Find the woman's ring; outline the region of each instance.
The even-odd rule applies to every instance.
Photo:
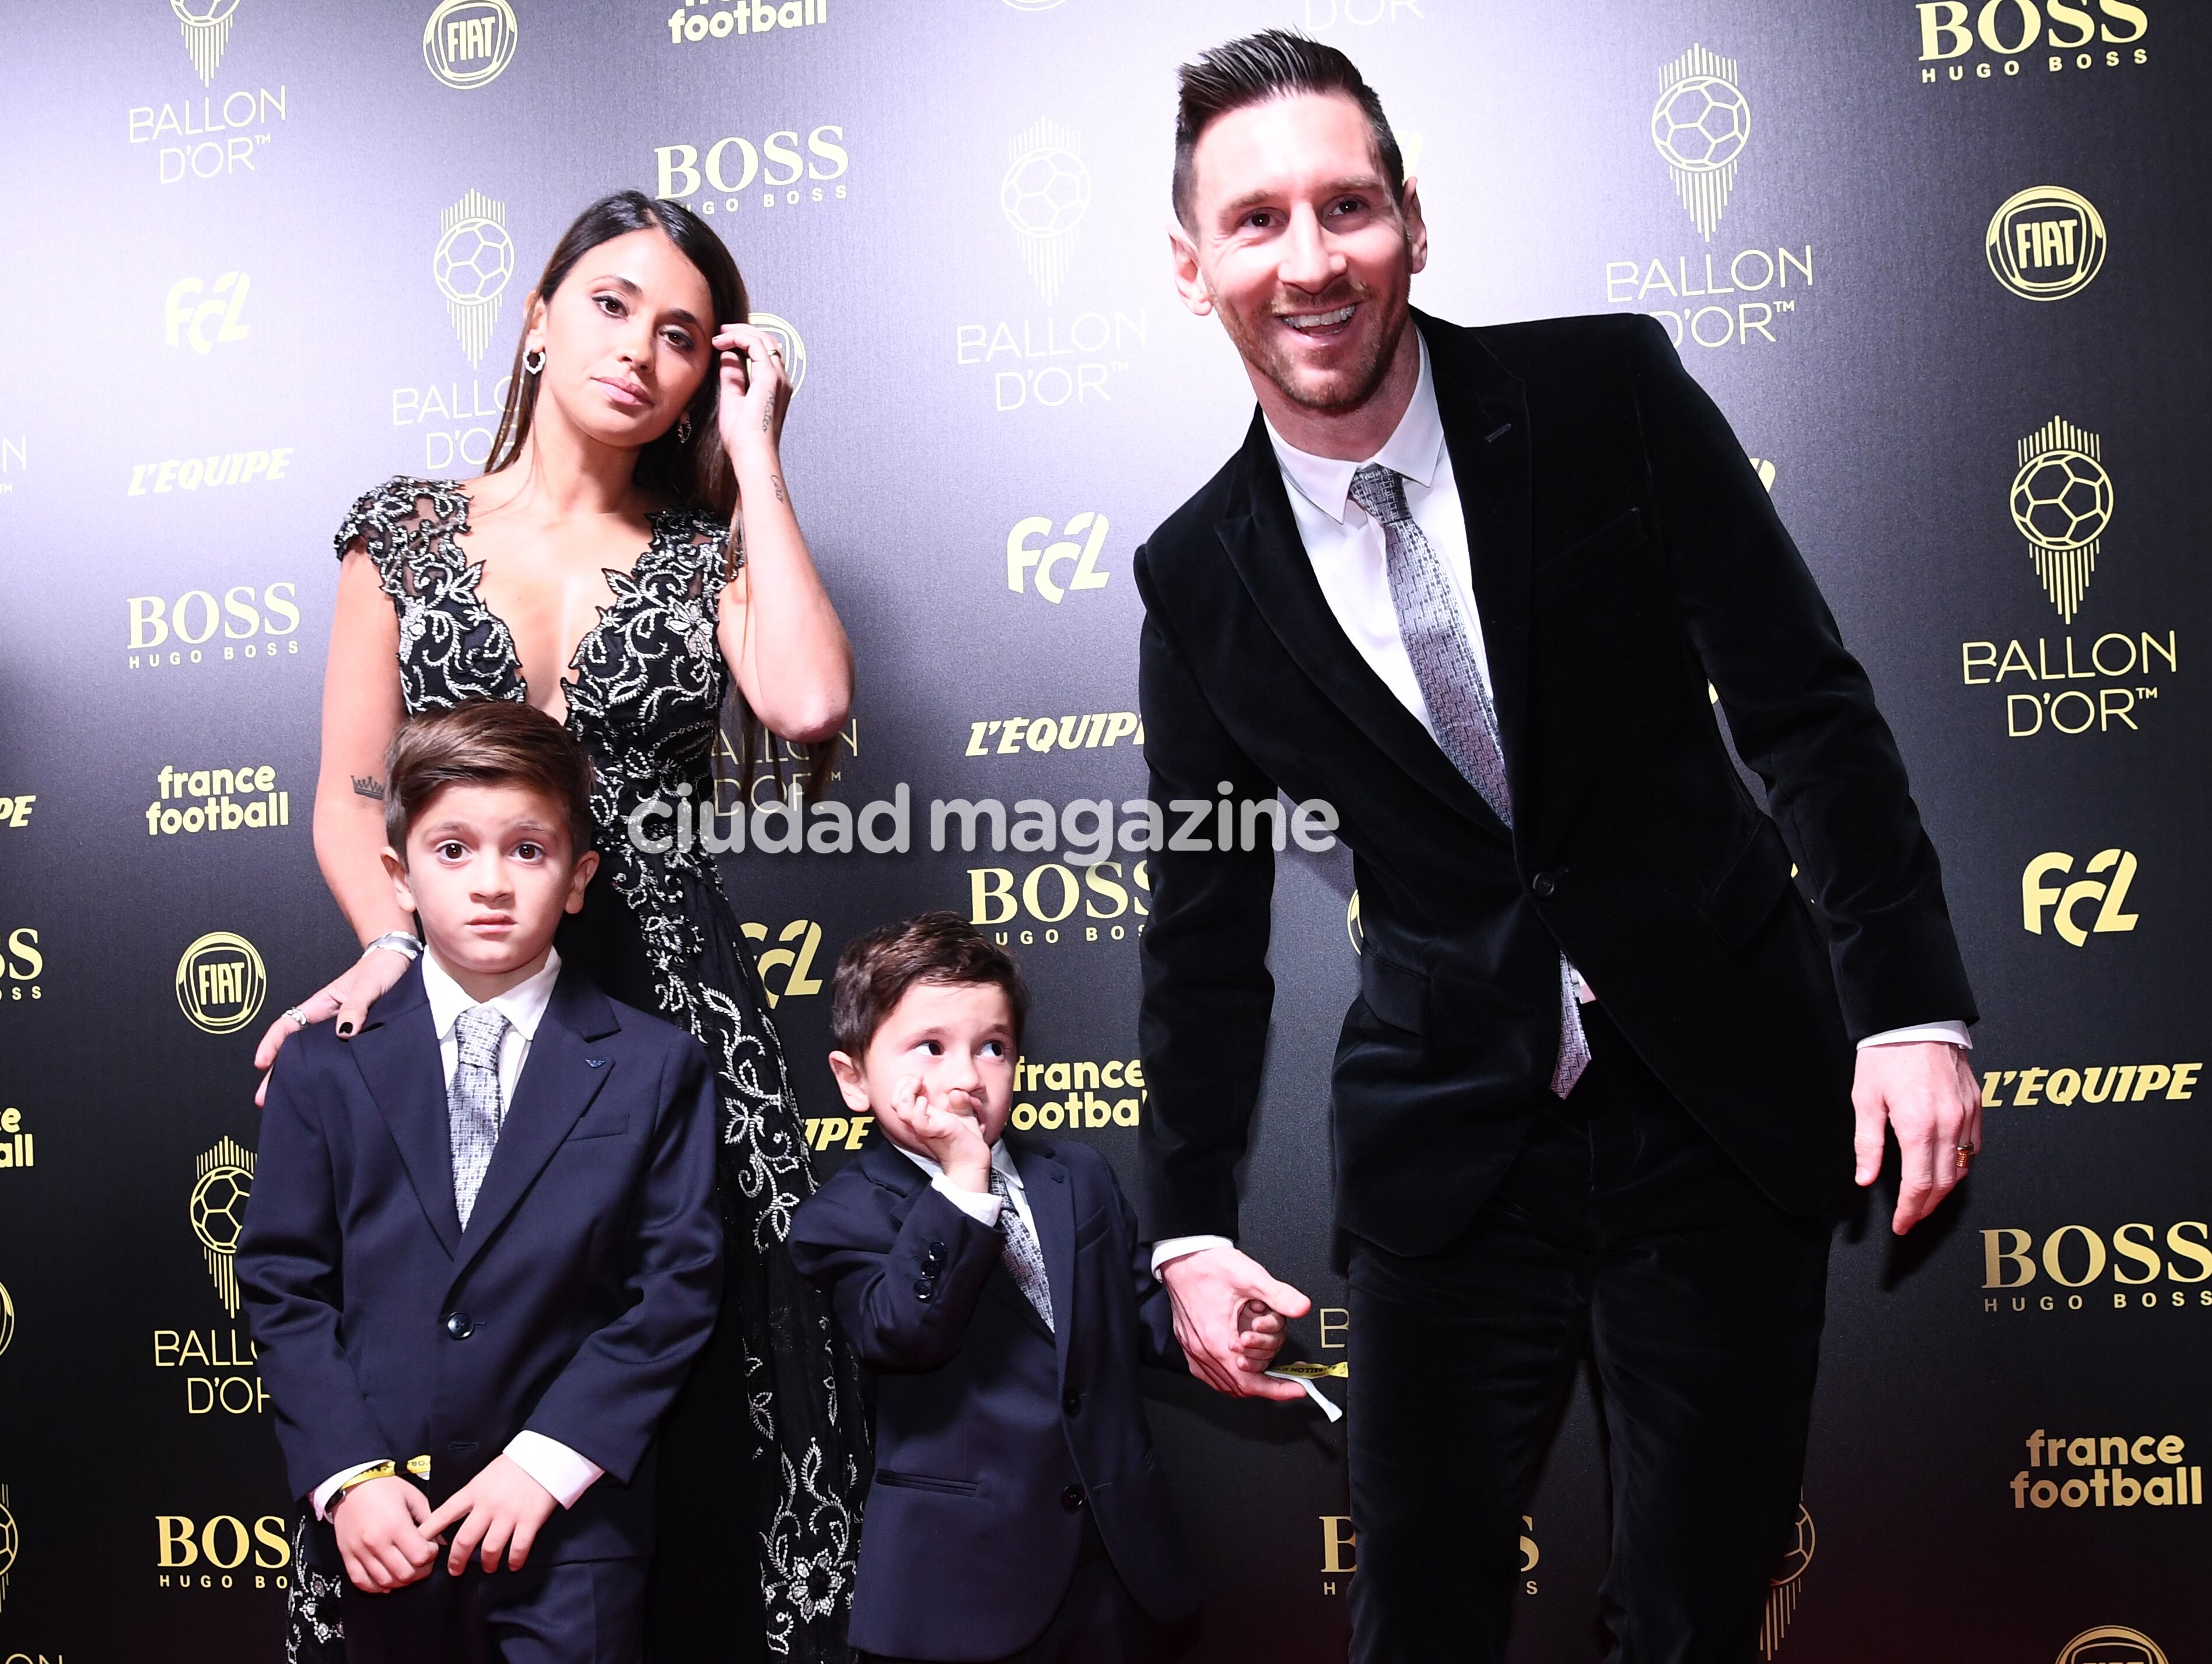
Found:
[[[309,1021],[298,1007],[287,1009],[283,1015],[294,1022],[296,1027],[302,1030],[311,1025]]]
[[[1968,1141],[1955,1146],[1959,1170],[1962,1174],[1969,1170],[1973,1158],[1978,1152],[1978,1147],[1973,1142]]]

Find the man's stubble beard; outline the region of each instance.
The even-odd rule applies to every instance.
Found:
[[[1241,318],[1230,308],[1221,308],[1222,322],[1246,363],[1255,365],[1290,402],[1317,414],[1340,414],[1358,409],[1374,396],[1389,370],[1403,332],[1410,321],[1410,306],[1405,296],[1365,291],[1346,297],[1364,306],[1390,305],[1359,360],[1341,369],[1302,381],[1295,375],[1291,359],[1273,337],[1271,322],[1263,323],[1259,335],[1247,331]],[[1327,302],[1316,302],[1314,311],[1332,309]]]

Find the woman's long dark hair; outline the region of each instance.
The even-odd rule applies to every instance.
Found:
[[[505,471],[526,454],[540,382],[524,365],[528,320],[539,302],[549,302],[580,259],[591,249],[619,236],[642,230],[659,230],[695,266],[709,287],[714,325],[750,321],[750,304],[744,280],[731,253],[715,231],[684,206],[631,189],[610,193],[586,207],[559,239],[525,308],[526,329],[516,347],[502,412],[483,472],[488,476]],[[691,424],[688,441],[676,436],[682,418],[640,450],[633,480],[642,490],[672,504],[732,520],[738,507],[738,484],[721,443],[717,418],[720,374],[712,364],[685,411]],[[784,765],[758,719],[733,687],[731,698],[739,714],[738,786],[744,802],[764,762],[781,788]],[[838,741],[835,736],[810,749],[803,777],[809,798],[825,794],[834,769]],[[739,539],[733,531],[726,556],[726,578],[735,572]]]

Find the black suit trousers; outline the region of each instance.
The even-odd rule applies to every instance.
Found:
[[[1583,1008],[1594,1060],[1571,1096],[1540,1113],[1506,1177],[1466,1232],[1437,1254],[1406,1258],[1355,1238],[1351,1247],[1351,1501],[1359,1562],[1351,1594],[1353,1664],[1465,1664],[1503,1659],[1521,1563],[1518,1540],[1547,1442],[1584,1354],[1595,1355],[1610,1451],[1613,1545],[1600,1610],[1621,1664],[1744,1664],[1753,1659],[1764,1600],[1796,1516],[1823,1316],[1830,1222],[1798,1219],[1777,1210],[1644,1066],[1601,1008]]]

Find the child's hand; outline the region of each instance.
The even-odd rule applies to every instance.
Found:
[[[443,1533],[457,1521],[462,1521],[453,1539],[447,1562],[449,1572],[459,1577],[481,1546],[481,1565],[487,1573],[498,1570],[503,1551],[509,1570],[522,1570],[536,1537],[558,1505],[552,1495],[504,1454],[496,1458],[420,1526],[418,1535],[432,1551]]]
[[[425,1539],[420,1526],[430,1515],[429,1504],[416,1486],[404,1479],[389,1476],[351,1487],[330,1518],[349,1580],[367,1594],[387,1593],[428,1576],[436,1559],[436,1545]]]
[[[1232,1348],[1242,1367],[1253,1373],[1261,1373],[1270,1367],[1283,1344],[1287,1332],[1284,1317],[1255,1298],[1246,1301],[1239,1312],[1237,1337]]]
[[[957,1088],[945,1091],[933,1102],[919,1076],[907,1076],[898,1080],[891,1100],[878,1114],[893,1142],[917,1149],[934,1159],[951,1182],[976,1193],[988,1193],[991,1153],[977,1118],[978,1106],[969,1093]]]

